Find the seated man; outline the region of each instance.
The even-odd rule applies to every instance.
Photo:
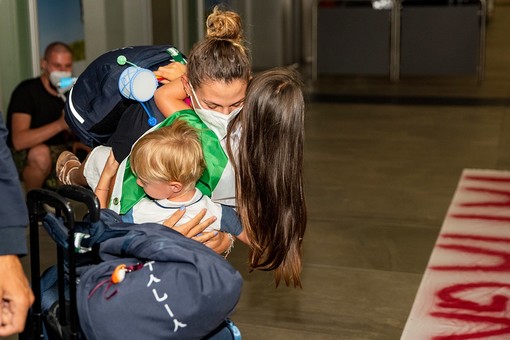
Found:
[[[71,50],[68,45],[60,42],[55,42],[47,46],[41,62],[41,73],[39,77],[26,80],[20,83],[12,94],[8,109],[7,124],[10,134],[8,138],[8,143],[11,148],[21,178],[24,182],[26,190],[47,186],[52,187],[57,185],[55,176],[53,176],[53,183],[47,180],[52,171],[56,159],[61,152],[70,148],[72,137],[63,116],[64,96],[58,90],[60,79],[71,76],[73,58]]]

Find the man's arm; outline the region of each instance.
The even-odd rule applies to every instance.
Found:
[[[31,120],[31,116],[27,113],[16,112],[12,114],[11,127],[11,133],[13,146],[16,151],[30,148],[34,146],[42,143],[61,132],[68,129],[68,126],[64,119],[64,114],[57,120],[38,128],[32,129],[30,128]]]

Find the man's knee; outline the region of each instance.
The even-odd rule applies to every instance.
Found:
[[[48,146],[44,144],[40,144],[28,150],[27,157],[27,166],[33,167],[41,170],[42,173],[49,174],[52,167],[52,162],[50,150]]]

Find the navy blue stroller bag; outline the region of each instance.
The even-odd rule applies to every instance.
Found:
[[[223,258],[201,244],[159,224],[125,225],[119,223],[109,226],[110,229],[126,228],[131,229],[126,235],[109,239],[102,242],[100,248],[100,255],[104,262],[92,267],[80,276],[80,283],[77,290],[78,312],[81,327],[88,339],[200,339],[205,337],[228,317],[232,312],[239,299],[242,285],[240,274]],[[128,269],[122,282],[111,285],[111,274],[118,265],[125,265]]]
[[[239,299],[242,286],[242,277],[225,259],[201,244],[159,224],[129,224],[120,222],[120,216],[107,209],[99,210],[97,199],[90,190],[74,186],[63,186],[55,192],[37,188],[29,192],[27,200],[31,213],[31,242],[32,282],[38,283],[38,260],[33,258],[39,249],[32,249],[32,243],[37,242],[36,233],[32,228],[32,222],[42,217],[44,227],[61,250],[57,266],[63,274],[57,281],[54,268],[50,268],[42,277],[43,292],[38,284],[33,286],[36,297],[32,315],[32,337],[50,337],[76,339],[241,339],[238,330],[228,319]],[[86,203],[89,212],[82,221],[74,223],[73,209],[65,197]],[[55,213],[42,213],[42,203],[55,207]],[[122,279],[118,283],[111,275],[122,268]]]

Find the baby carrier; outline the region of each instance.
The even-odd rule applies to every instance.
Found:
[[[228,318],[237,303],[241,293],[242,277],[226,260],[203,245],[159,224],[128,224],[120,222],[120,217],[112,211],[106,209],[100,210],[97,198],[90,190],[75,186],[61,186],[55,192],[43,189],[33,189],[26,195],[30,216],[30,249],[32,282],[35,299],[25,333],[28,338],[74,339],[240,339],[239,331]],[[57,264],[49,268],[40,278],[39,239],[39,220],[57,246]],[[80,202],[87,207],[88,213],[81,219],[77,218],[77,204],[72,202]],[[55,213],[47,212],[47,206],[52,207]]]

